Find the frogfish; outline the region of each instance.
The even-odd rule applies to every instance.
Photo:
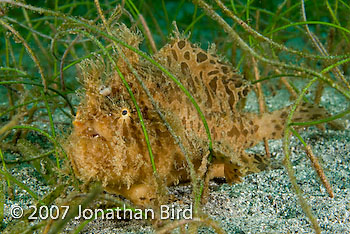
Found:
[[[155,65],[128,48],[121,47],[114,59],[121,73],[129,84],[142,115],[143,122],[146,128],[153,155],[157,176],[155,176],[138,113],[128,91],[114,67],[99,56],[83,61],[81,65],[83,90],[76,117],[73,122],[73,128],[65,147],[75,173],[83,182],[100,181],[107,192],[121,195],[137,205],[146,206],[160,199],[157,183],[163,183],[166,187],[191,180],[191,172],[199,173],[204,160],[211,156],[210,177],[224,177],[228,183],[237,183],[247,174],[259,172],[268,168],[269,160],[265,155],[252,154],[244,151],[265,139],[277,139],[282,137],[290,107],[268,113],[258,114],[246,112],[237,107],[238,102],[247,96],[252,86],[232,65],[216,53],[213,49],[203,50],[197,45],[190,43],[186,37],[176,33],[166,45],[153,55],[152,59],[158,63],[177,78],[193,97],[205,117],[212,140],[212,150],[209,152],[207,131],[197,110],[183,90]],[[327,115],[322,107],[304,103],[295,112],[293,120],[298,122],[318,119]],[[138,48],[142,40],[142,36],[132,31],[124,25],[120,25],[116,35],[131,46]],[[190,163],[193,168],[189,168]]]

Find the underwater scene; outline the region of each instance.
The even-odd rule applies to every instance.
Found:
[[[110,233],[229,233],[350,233],[350,3],[345,0],[191,0],[93,0],[46,0],[32,1],[0,0],[0,233],[43,233],[47,234]]]

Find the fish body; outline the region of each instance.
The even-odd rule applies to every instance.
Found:
[[[84,181],[101,181],[107,191],[122,195],[136,204],[147,205],[161,198],[157,187],[160,182],[167,186],[190,180],[190,170],[187,160],[174,135],[180,140],[196,172],[201,167],[203,159],[207,158],[209,153],[207,132],[197,110],[180,87],[158,68],[149,62],[140,58],[136,53],[124,48],[123,51],[132,69],[127,64],[122,58],[118,59],[117,64],[131,88],[142,113],[144,123],[148,132],[158,177],[154,176],[147,146],[135,107],[117,72],[106,73],[106,65],[100,60],[87,60],[82,65],[83,77],[82,81],[85,91],[78,109],[78,114],[73,122],[74,128],[69,138],[66,148],[74,170],[78,177]],[[266,169],[269,161],[265,156],[245,153],[245,149],[253,146],[264,139],[276,139],[282,137],[286,119],[288,115],[288,108],[261,115],[243,112],[236,108],[238,101],[246,97],[251,88],[250,83],[246,80],[228,63],[211,50],[205,51],[181,36],[176,36],[152,57],[176,77],[193,96],[205,117],[213,140],[212,163],[215,169],[212,176],[225,176],[227,182],[239,182],[243,176]],[[298,109],[294,118],[299,121],[315,119],[326,115],[323,109],[306,104]],[[129,38],[127,42],[137,48],[141,39],[123,26],[121,31]],[[154,104],[150,99],[134,73],[139,76],[152,97]],[[154,105],[156,104],[168,124],[167,127]]]

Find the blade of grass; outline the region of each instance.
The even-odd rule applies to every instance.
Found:
[[[258,53],[252,48],[240,37],[236,31],[232,29],[230,25],[217,13],[213,10],[214,9],[202,0],[193,0],[199,3],[209,17],[218,22],[228,34],[232,37],[231,40],[235,41],[241,48],[243,50],[256,58],[261,61],[274,66],[290,69],[312,75],[317,77],[329,85],[337,90],[346,97],[350,100],[350,92],[343,87],[322,74],[311,69],[310,68],[302,67],[298,65],[293,65],[287,64],[283,62],[278,61],[269,59]],[[220,4],[220,7],[225,10],[225,13],[229,14],[231,17],[236,18],[220,1],[221,0],[216,0],[217,3]],[[257,33],[241,20],[237,19],[240,24],[244,26],[247,30]],[[264,40],[270,40],[265,38]]]
[[[40,199],[38,195],[34,193],[31,189],[21,182],[19,181],[14,177],[7,172],[0,169],[0,174],[4,175],[7,179],[11,181],[27,192],[36,200],[41,204],[44,205],[46,204]]]
[[[304,24],[307,34],[311,40],[316,49],[324,56],[329,56],[328,52],[327,51],[318,38],[318,37],[311,32],[308,26],[308,24]],[[342,80],[347,87],[349,89],[350,89],[350,85],[349,84],[338,67],[334,67],[333,70],[334,73],[336,77],[340,80]],[[305,23],[306,21],[307,23],[305,8],[304,4],[304,0],[301,0],[301,7],[302,17]],[[322,89],[322,85],[321,84],[320,89]],[[327,1],[326,1],[327,3],[329,2]]]
[[[95,200],[102,191],[102,187],[101,185],[97,185],[96,187],[92,189],[92,190],[87,196],[85,200],[84,199],[78,207],[78,205],[70,208],[70,210],[65,218],[63,219],[58,220],[52,228],[51,227],[47,234],[52,234],[61,233],[61,231],[67,223],[77,215],[79,211],[79,206],[81,206],[81,209],[84,210],[89,204]]]
[[[6,173],[7,171],[7,169],[5,161],[3,155],[1,148],[0,149],[0,156],[2,161],[3,167],[3,169]],[[7,184],[9,188],[11,186],[9,178],[7,178]]]
[[[330,14],[331,15],[334,22],[339,26],[341,26],[339,21],[336,16],[333,10],[330,5],[328,0],[324,1],[326,2],[327,9],[329,10]],[[349,39],[348,38],[344,32],[342,32],[342,34],[345,39],[347,43],[349,43]]]
[[[17,164],[33,161],[39,159],[41,159],[50,155],[54,153],[55,151],[56,150],[51,150],[47,152],[34,157],[29,158],[24,160],[13,160],[11,161],[5,160],[3,161],[7,164]]]
[[[42,83],[46,92],[47,89],[47,83],[42,66],[41,66],[39,61],[34,52],[29,45],[19,33],[18,31],[14,29],[11,25],[7,24],[6,22],[1,19],[0,20],[0,24],[7,29],[13,34],[16,39],[20,40],[23,45],[26,49],[28,53],[38,68],[42,79]]]
[[[292,128],[290,128],[290,129],[294,136],[295,136],[301,141],[305,148],[307,156],[308,156],[314,168],[314,169],[317,173],[317,174],[325,188],[330,197],[332,198],[334,197],[334,193],[330,184],[316,156],[314,155],[310,146],[306,144],[306,143],[299,133]]]
[[[281,31],[288,28],[306,24],[309,25],[323,25],[328,26],[339,29],[340,30],[345,33],[350,34],[350,30],[341,26],[332,23],[320,21],[304,21],[302,22],[297,22],[282,26],[275,29],[271,31],[266,33],[266,35],[272,34],[276,32]]]
[[[58,169],[60,169],[60,165],[59,158],[57,150],[58,146],[63,150],[64,155],[68,161],[68,158],[64,151],[63,147],[49,134],[46,132],[38,128],[32,126],[24,125],[17,125],[9,128],[8,130],[15,129],[25,129],[34,131],[39,133],[45,136],[46,137],[53,143],[55,151],[56,159],[56,164]]]
[[[324,59],[328,60],[333,58],[336,56],[322,56],[311,54],[296,50],[291,49],[287,47],[282,44],[277,43],[270,39],[266,37],[270,34],[275,32],[275,29],[269,33],[265,33],[265,35],[260,34],[260,33],[253,29],[245,22],[232,13],[220,0],[215,0],[215,1],[226,15],[227,15],[231,18],[237,23],[245,29],[245,30],[256,38],[264,41],[268,43],[272,46],[276,48],[296,55],[302,57],[307,58]],[[223,18],[214,11],[213,8],[206,3],[202,0],[192,0],[198,2],[205,11],[207,15],[219,23],[228,34],[233,38],[235,42],[239,43],[239,44],[243,50],[247,50],[247,47],[242,45],[240,37],[237,35],[237,32],[232,32],[232,29]],[[297,24],[293,26],[298,26]],[[251,55],[255,56],[254,54]],[[308,21],[311,22],[313,21]],[[347,57],[349,56],[344,56]]]
[[[44,103],[45,101],[45,106],[47,110],[47,112],[49,119],[51,130],[51,134],[53,138],[56,138],[56,134],[54,125],[52,116],[51,109],[48,103],[47,96],[46,98],[46,94],[43,89],[42,92],[41,91],[43,97]]]
[[[75,113],[73,105],[71,103],[65,94],[61,92],[60,91],[50,87],[48,87],[48,90],[52,91],[56,93],[63,98],[64,98],[68,105],[73,115],[75,116]],[[0,81],[0,85],[15,84],[24,84],[37,86],[41,87],[45,87],[41,84],[25,81]],[[69,91],[68,93],[70,93]]]
[[[349,114],[350,113],[350,109],[348,109],[344,111],[335,115],[330,116],[330,117],[318,120],[306,122],[292,122],[288,125],[291,126],[308,126],[321,124],[325,123],[330,122],[343,117]]]
[[[302,209],[310,221],[316,233],[321,233],[321,230],[316,218],[314,216],[312,212],[310,207],[305,199],[304,199],[302,190],[300,188],[297,183],[294,171],[290,159],[290,146],[289,139],[291,128],[289,125],[291,123],[293,115],[304,96],[313,83],[315,83],[318,79],[315,77],[305,86],[293,105],[287,118],[285,131],[284,129],[283,146],[284,154],[285,156],[283,161],[287,170],[291,183],[297,196]]]

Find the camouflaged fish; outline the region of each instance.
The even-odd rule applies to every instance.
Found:
[[[82,82],[85,90],[77,115],[73,123],[74,127],[66,148],[77,176],[84,181],[101,181],[107,191],[121,195],[140,205],[148,205],[160,198],[156,186],[159,180],[168,186],[190,180],[188,164],[183,153],[149,99],[146,93],[125,61],[120,56],[117,61],[118,66],[131,87],[141,111],[149,136],[158,175],[157,183],[153,173],[148,151],[137,113],[128,92],[116,72],[107,72],[101,59],[87,60],[82,64],[83,78]],[[236,107],[239,100],[247,96],[251,86],[229,63],[224,61],[210,50],[206,52],[183,37],[177,35],[153,56],[155,60],[177,77],[186,89],[190,91],[206,118],[213,140],[212,177],[224,176],[227,182],[239,182],[242,176],[266,169],[268,161],[264,156],[246,153],[245,149],[253,146],[264,139],[274,139],[281,138],[289,108],[265,114],[241,113]],[[208,144],[206,131],[197,111],[183,91],[160,70],[149,62],[142,59],[135,53],[123,47],[122,50],[133,68],[138,74],[153,97],[167,121],[184,146],[196,171],[201,166],[202,160],[208,156]],[[324,110],[304,103],[293,116],[295,121],[311,120],[325,116]],[[141,40],[140,36],[131,32],[122,24],[119,33],[121,38],[134,47],[138,47]]]

